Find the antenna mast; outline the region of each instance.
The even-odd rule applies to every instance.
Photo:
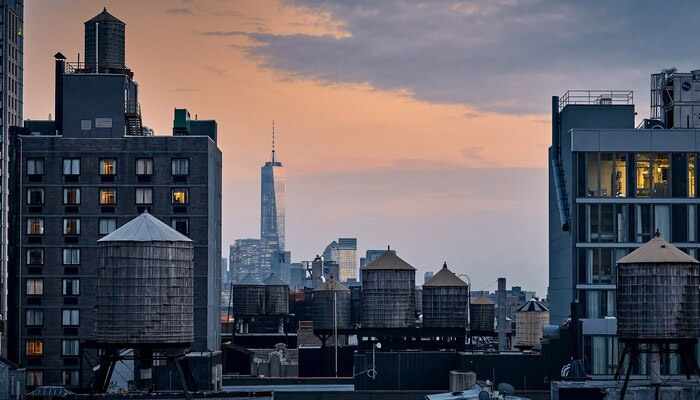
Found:
[[[272,147],[271,162],[274,164],[276,160],[275,159],[275,133],[274,118],[272,121]]]

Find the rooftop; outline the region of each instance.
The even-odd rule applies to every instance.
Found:
[[[394,252],[387,251],[372,262],[368,264],[361,269],[365,270],[410,270],[415,271],[415,268],[397,256]]]
[[[560,97],[559,104],[559,108],[560,112],[566,105],[633,105],[633,91],[625,90],[570,90]]]
[[[617,261],[618,264],[700,264],[700,262],[674,246],[657,235],[648,242],[626,256]]]

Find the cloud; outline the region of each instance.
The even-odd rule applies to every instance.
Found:
[[[236,36],[245,36],[245,37],[249,36],[249,32],[239,31],[207,31],[203,32],[200,32],[201,35],[206,36],[229,36],[227,37]]]
[[[180,15],[195,15],[193,11],[191,9],[187,8],[170,8],[163,11],[167,14]]]
[[[428,3],[405,0],[368,1],[290,0],[287,4],[330,16],[348,34],[344,36],[330,35],[255,33],[249,35],[258,44],[248,51],[262,66],[282,72],[284,76],[310,79],[326,84],[368,84],[379,90],[405,90],[417,99],[435,103],[466,104],[482,112],[515,113],[548,113],[549,96],[558,95],[569,89],[590,88],[635,89],[643,106],[647,100],[648,75],[667,65],[678,65],[690,70],[697,59],[684,40],[668,40],[669,37],[692,38],[700,34],[700,24],[695,23],[693,13],[677,13],[675,22],[669,25],[658,20],[659,4],[649,0],[630,2],[564,2],[552,0],[475,0],[471,1],[437,0]],[[694,8],[694,3],[687,0],[676,6]]]

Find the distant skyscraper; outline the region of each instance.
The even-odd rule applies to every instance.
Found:
[[[251,274],[257,279],[262,281],[270,275],[270,271],[269,262],[265,263],[263,260],[265,252],[262,239],[237,239],[230,248],[230,254],[231,266],[233,273],[234,282],[243,279],[246,275]]]
[[[329,244],[326,247],[323,253],[323,256],[324,260],[338,262],[339,260],[339,255],[338,251],[339,249],[338,242],[334,241]]]
[[[434,272],[432,271],[427,271],[429,272],[425,272],[424,277],[424,283],[428,282],[429,280],[433,278],[434,274]]]
[[[271,259],[271,271],[277,277],[285,283],[290,284],[291,253],[288,251],[273,251]]]
[[[0,330],[0,335],[2,342],[0,349],[0,355],[6,356],[6,332],[8,312],[8,291],[7,282],[9,281],[8,268],[8,175],[9,168],[8,161],[9,148],[8,131],[9,126],[20,126],[23,116],[23,18],[24,0],[0,0],[0,24],[3,28],[0,40],[0,57],[2,68],[0,68],[0,209],[0,323],[4,326]]]
[[[272,148],[271,159],[261,169],[261,239],[266,242],[271,249],[284,251],[285,247],[285,172],[281,162],[276,161],[274,134],[274,122],[273,124]]]
[[[339,271],[340,275],[339,278],[342,282],[351,279],[357,280],[357,238],[338,238],[338,257]]]
[[[395,254],[395,250],[367,250],[366,252],[365,261],[365,265],[369,264],[375,260],[387,251],[390,251]]]
[[[228,284],[229,284],[228,273],[228,262],[227,258],[223,257],[221,259],[221,276],[222,290],[227,290]]]

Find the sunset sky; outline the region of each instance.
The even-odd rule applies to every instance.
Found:
[[[216,119],[224,162],[223,254],[228,257],[228,245],[238,238],[259,237],[260,166],[269,158],[271,123],[275,120],[278,156],[287,168],[287,244],[294,261],[310,260],[337,237],[358,237],[359,257],[367,249],[390,247],[419,270],[417,284],[426,270],[437,270],[445,260],[455,272],[470,274],[474,289],[490,288],[499,276],[545,297],[547,282],[547,150],[550,140],[549,99],[570,89],[633,89],[639,118],[648,115],[649,75],[671,65],[684,71],[700,67],[695,41],[700,29],[692,13],[674,12],[673,23],[659,21],[657,1],[588,2],[531,0],[457,1],[382,1],[90,0],[27,0],[25,9],[24,116],[28,119],[46,119],[53,110],[53,54],[60,50],[71,61],[83,52],[83,23],[105,7],[126,23],[127,63],[138,81],[144,122],[159,134],[171,134],[173,107],[185,107],[202,119]],[[673,2],[681,9],[693,6],[693,2]]]

